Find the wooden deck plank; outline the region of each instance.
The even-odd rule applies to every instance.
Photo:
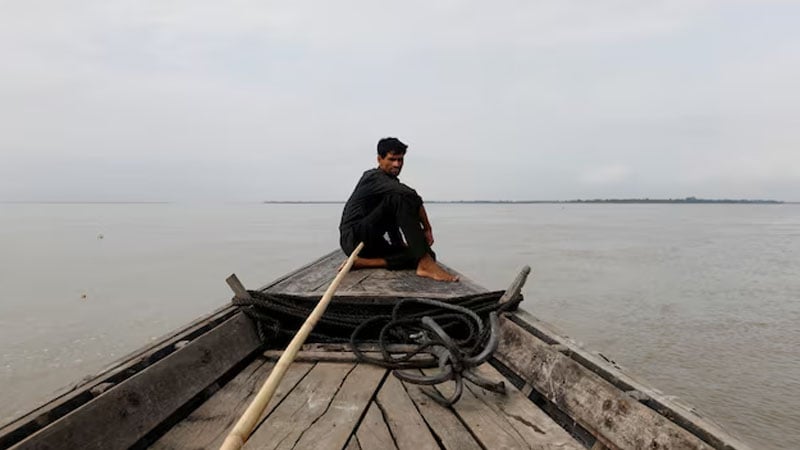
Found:
[[[399,450],[439,449],[440,448],[430,430],[400,381],[395,376],[389,376],[378,393],[376,401],[382,412]]]
[[[280,292],[285,293],[312,292],[327,280],[333,280],[340,264],[345,258],[344,254],[339,250],[330,253],[314,263],[306,267],[289,277],[275,284],[264,290],[266,292]]]
[[[307,428],[320,416],[324,413],[348,373],[354,368],[354,364],[318,363],[274,411],[256,428],[247,442],[244,448],[257,449],[280,449],[292,448],[303,432]]]
[[[348,442],[344,450],[362,450],[362,447],[361,447],[357,438],[354,434]],[[391,447],[387,447],[385,448],[389,448]]]
[[[129,379],[123,384],[113,387],[85,405],[60,419],[51,426],[32,435],[13,447],[17,449],[59,449],[63,448],[104,449],[128,448],[144,436],[193,397],[209,386],[258,347],[260,343],[251,321],[244,314],[238,313],[225,322]]]
[[[364,269],[352,271],[345,276],[337,292],[338,296],[367,297],[414,297],[449,298],[487,291],[459,273],[461,280],[457,283],[444,283],[416,276],[412,270],[394,271],[383,269]],[[319,297],[335,277],[341,264],[347,257],[339,250],[330,253],[316,262],[264,290],[266,292],[283,293],[313,297]],[[446,267],[450,272],[457,273],[453,268]]]
[[[227,435],[251,401],[271,372],[275,362],[261,358],[253,362],[226,385],[183,420],[177,424],[149,448],[164,450],[219,448]],[[293,389],[298,382],[310,371],[314,364],[304,363],[292,363],[262,416],[268,415]]]
[[[349,272],[339,285],[338,292],[345,292],[362,289],[358,286],[365,280],[374,275],[375,271],[354,270],[356,271]],[[328,285],[319,286],[319,287],[314,292],[323,295]]]
[[[454,405],[454,409],[459,417],[466,425],[474,436],[484,448],[529,448],[524,440],[509,423],[506,418],[489,409],[466,388],[461,399]],[[450,386],[439,385],[435,388],[444,395],[449,395],[452,391]],[[436,373],[432,370],[425,370],[426,374]]]
[[[490,392],[466,382],[461,400],[453,406],[456,412],[484,448],[557,449],[582,449],[583,447],[541,411],[520,392],[506,383],[507,393],[503,395]],[[487,378],[500,382],[504,377],[492,369],[481,369],[480,373]],[[452,393],[452,385],[440,385],[436,388],[445,395]],[[429,369],[425,373],[432,373]]]
[[[331,407],[335,406],[334,411],[340,414],[348,413],[347,408],[343,408],[341,403],[334,402],[336,396],[345,385],[349,374],[356,371],[353,363],[318,363],[287,397],[256,429],[246,444],[245,448],[260,449],[286,449],[295,448],[296,444],[303,438],[307,431],[315,425]],[[352,384],[364,383],[363,379],[356,377],[347,388],[350,396],[367,395],[361,410],[355,417],[359,418],[369,399],[373,394],[377,384],[370,389],[353,389]],[[341,450],[355,425],[354,422],[337,447]],[[383,376],[384,369],[376,369],[379,374]],[[350,394],[350,390],[360,391]],[[351,410],[349,414],[355,414]]]
[[[340,449],[344,447],[359,422],[379,385],[386,375],[386,369],[368,364],[358,364],[353,371],[348,374],[341,387],[335,395],[328,409],[303,434],[294,447],[298,449]]]
[[[422,392],[419,386],[403,383],[408,394],[443,447],[448,450],[480,450],[482,448],[459,418],[454,413],[452,409],[444,407],[433,400]]]
[[[570,435],[543,411],[512,385],[494,368],[487,364],[485,364],[476,369],[476,373],[485,378],[494,382],[504,381],[506,386],[506,395],[502,395],[488,391],[470,383],[465,383],[465,388],[488,407],[497,413],[506,417],[511,425],[533,448],[548,449],[583,449],[582,445]]]
[[[513,371],[551,402],[608,446],[618,448],[655,448],[708,449],[712,448],[697,437],[637,401],[602,378],[558,351],[509,320],[502,318],[500,345],[494,357]]]
[[[397,449],[397,446],[386,422],[379,406],[374,401],[370,405],[364,418],[360,424],[355,434],[358,443],[363,450],[370,450]]]
[[[485,289],[475,284],[465,276],[448,267],[451,272],[459,275],[462,280],[456,283],[447,283],[419,277],[412,270],[398,271],[390,271],[383,269],[369,269],[375,273],[357,284],[358,290],[341,290],[340,295],[380,295],[404,297],[416,297],[447,298],[468,295],[486,291]]]

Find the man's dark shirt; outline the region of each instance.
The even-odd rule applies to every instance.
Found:
[[[346,231],[359,223],[368,214],[377,207],[386,195],[396,194],[410,196],[421,206],[422,200],[415,190],[400,182],[398,178],[386,173],[378,168],[365,171],[347,202],[344,208],[340,224],[340,232]]]

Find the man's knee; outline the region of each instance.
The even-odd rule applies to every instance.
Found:
[[[387,194],[382,201],[383,206],[391,210],[396,215],[412,215],[418,218],[421,204],[418,199],[412,196],[401,194]]]

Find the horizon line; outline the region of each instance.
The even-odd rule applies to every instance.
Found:
[[[790,201],[770,199],[724,198],[706,198],[686,197],[684,198],[606,198],[555,200],[487,200],[483,199],[439,200],[425,200],[425,203],[440,204],[548,204],[573,203],[725,203],[754,204],[758,203],[765,204],[800,204],[800,201]],[[103,201],[81,200],[0,200],[0,204],[170,204],[193,203],[227,203],[250,204],[344,204],[347,200],[269,200],[247,201],[179,201]]]
[[[608,199],[580,199],[558,200],[425,200],[424,203],[458,203],[481,204],[547,204],[570,203],[739,203],[788,204],[800,203],[800,201],[789,201],[769,199],[716,199],[694,198],[667,198],[663,199],[657,198],[612,198]],[[339,200],[267,200],[259,203],[270,204],[343,204],[347,201]]]

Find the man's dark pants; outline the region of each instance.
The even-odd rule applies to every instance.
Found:
[[[375,209],[371,211],[358,223],[349,229],[341,230],[340,243],[343,250],[347,255],[351,254],[360,241],[366,244],[358,256],[365,258],[382,258],[386,260],[388,270],[415,269],[421,257],[428,252],[435,260],[435,255],[428,245],[421,227],[419,211],[421,206],[419,200],[407,195],[391,194],[385,196]],[[395,237],[388,241],[383,235],[396,236],[399,227],[405,238],[405,244]]]

